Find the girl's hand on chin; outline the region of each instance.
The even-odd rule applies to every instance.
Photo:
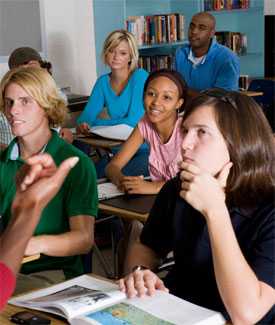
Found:
[[[224,190],[226,183],[232,164],[231,162],[227,163],[216,177],[213,176],[208,172],[201,170],[199,167],[189,163],[182,162],[181,165],[182,171],[180,172],[181,186],[180,196],[188,202],[188,203],[205,216],[209,215],[210,212],[220,208],[223,208],[225,203],[225,194]]]

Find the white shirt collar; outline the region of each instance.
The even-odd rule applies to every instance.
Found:
[[[11,150],[10,159],[13,160],[17,160],[19,158],[20,154],[20,150],[19,146],[17,142],[15,142]],[[39,153],[43,153],[45,151],[47,144],[45,144]]]
[[[194,56],[192,49],[190,47],[190,49],[189,53],[188,58],[193,64],[193,66],[197,66],[199,64],[204,64],[206,57],[206,55],[203,56],[198,58]]]

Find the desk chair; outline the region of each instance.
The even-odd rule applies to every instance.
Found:
[[[255,79],[251,81],[251,82],[248,89],[250,91],[259,91],[263,92],[263,95],[261,96],[254,97],[254,99],[262,108],[268,120],[273,131],[275,131],[274,113],[275,105],[275,82],[274,80],[266,79]]]
[[[112,265],[110,265],[109,261],[105,258],[101,251],[99,247],[99,243],[97,241],[96,234],[95,236],[94,243],[92,249],[86,254],[81,255],[83,265],[84,269],[84,273],[93,273],[93,258],[94,256],[98,259],[99,263],[102,268],[104,272],[106,277],[112,279],[116,279],[118,273],[117,250],[117,245],[121,236],[116,230],[120,228],[112,226],[117,222],[113,222],[118,218],[114,216],[101,216],[96,220],[95,225],[111,221],[110,226],[112,258]]]
[[[163,272],[165,271],[167,272],[171,270],[175,263],[174,259],[174,255],[172,251],[167,255],[167,256],[162,262],[162,264],[157,267],[156,272],[157,273]]]

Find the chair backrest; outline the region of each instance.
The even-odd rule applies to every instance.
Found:
[[[251,82],[248,89],[250,91],[259,91],[263,92],[263,96],[256,96],[255,99],[257,102],[261,102],[264,106],[268,105],[269,107],[273,105],[274,107],[275,97],[274,93],[275,89],[275,82],[274,80],[266,79],[255,79],[251,81]]]
[[[263,92],[263,95],[254,97],[255,101],[262,107],[265,114],[274,132],[275,128],[274,116],[275,104],[275,80],[267,79],[255,79],[251,81],[251,82],[248,89],[250,91],[259,91]]]

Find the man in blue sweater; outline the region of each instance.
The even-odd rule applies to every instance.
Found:
[[[194,15],[189,26],[188,35],[189,43],[178,49],[176,53],[175,62],[175,69],[182,74],[190,89],[189,94],[194,97],[199,91],[215,87],[222,88],[228,90],[238,90],[238,81],[240,73],[240,65],[238,56],[228,48],[216,42],[214,35],[215,35],[215,18],[207,12],[201,12]]]

